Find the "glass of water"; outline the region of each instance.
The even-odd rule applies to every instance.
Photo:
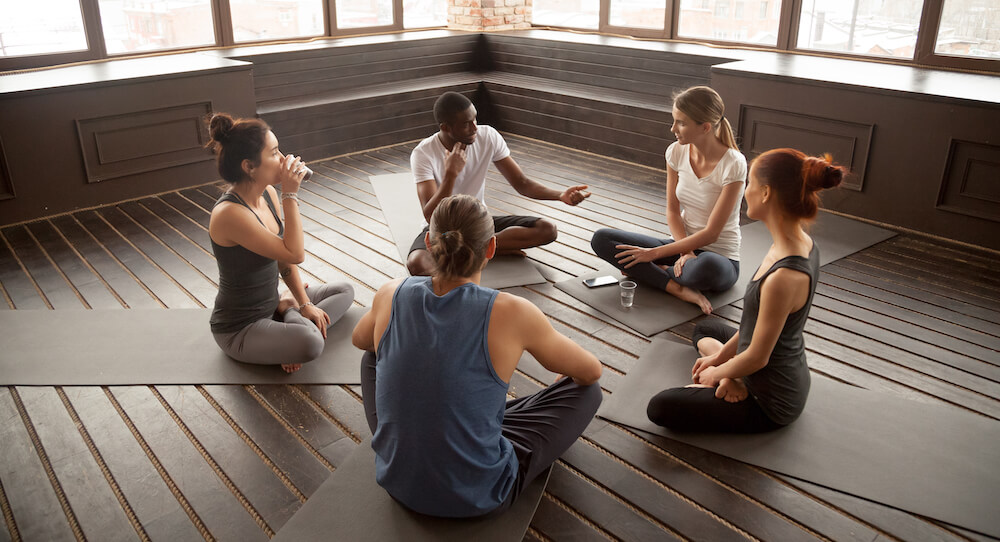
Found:
[[[626,309],[630,308],[633,304],[635,291],[637,286],[635,282],[631,281],[622,281],[619,283],[621,296],[621,306]]]

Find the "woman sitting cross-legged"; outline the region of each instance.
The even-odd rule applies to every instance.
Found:
[[[353,343],[366,351],[361,366],[363,400],[376,454],[376,480],[392,497],[415,512],[442,517],[472,517],[505,511],[532,480],[547,469],[579,436],[592,419],[603,397],[597,382],[603,369],[596,357],[554,329],[543,313],[526,299],[479,286],[481,269],[497,250],[492,218],[484,205],[471,196],[459,195],[443,199],[432,215],[425,243],[436,265],[432,276],[391,280],[377,291],[371,308],[354,329]],[[537,393],[507,401],[509,382],[524,351],[531,353],[546,369],[566,376]]]
[[[749,184],[745,194],[748,216],[764,222],[774,241],[747,287],[739,330],[712,321],[703,321],[696,326],[692,341],[701,356],[692,368],[693,385],[661,391],[648,404],[647,415],[654,423],[677,431],[720,432],[764,432],[792,423],[803,411],[810,387],[810,378],[805,354],[803,333],[819,274],[819,250],[805,229],[817,213],[820,190],[839,185],[846,170],[832,164],[829,157],[814,158],[792,149],[778,149],[764,153],[751,164]]]
[[[280,364],[286,372],[294,372],[323,353],[327,328],[350,308],[354,295],[353,287],[345,281],[310,287],[302,282],[297,265],[305,259],[304,242],[297,192],[306,170],[299,158],[281,153],[275,136],[266,123],[257,119],[235,119],[225,114],[215,114],[210,121],[211,145],[217,154],[219,174],[231,185],[215,204],[210,216],[209,233],[220,276],[219,290],[211,317],[211,329],[217,343],[227,355],[239,361],[256,364]],[[277,284],[279,273],[289,291],[284,297],[279,296]],[[283,193],[279,201],[274,185],[280,185]]]
[[[667,148],[666,217],[671,239],[662,239],[645,234],[606,228],[596,230],[590,244],[597,255],[637,281],[697,305],[707,315],[713,307],[703,292],[730,289],[739,279],[740,235],[739,225],[740,201],[746,177],[746,160],[737,147],[730,125],[724,116],[724,105],[720,96],[711,88],[701,86],[688,89],[674,96],[672,132],[677,140]]]

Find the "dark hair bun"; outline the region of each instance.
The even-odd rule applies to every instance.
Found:
[[[216,142],[223,143],[227,140],[234,125],[234,119],[230,116],[224,113],[219,113],[212,116],[209,125],[210,136]]]

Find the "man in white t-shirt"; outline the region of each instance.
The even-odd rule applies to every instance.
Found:
[[[589,196],[586,185],[572,186],[560,192],[527,178],[512,157],[502,136],[490,126],[476,126],[477,109],[467,97],[455,92],[446,92],[434,104],[435,121],[439,124],[439,132],[425,139],[412,151],[410,160],[418,195],[425,219],[428,223],[436,207],[442,199],[455,194],[466,194],[477,198],[485,204],[486,174],[492,162],[510,185],[520,194],[537,200],[559,200],[571,206],[577,205]],[[497,234],[497,254],[523,254],[522,249],[548,244],[556,239],[557,231],[555,224],[543,218],[523,216],[495,216],[494,223]],[[407,267],[411,275],[429,275],[433,267],[433,261],[424,243],[426,227],[412,243],[407,262]]]

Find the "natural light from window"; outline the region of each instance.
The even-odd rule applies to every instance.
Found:
[[[532,23],[537,26],[551,26],[587,29],[597,29],[599,25],[600,0],[533,0]]]
[[[176,0],[155,2],[136,0],[98,0],[106,46],[108,54],[116,54],[213,45],[215,41],[212,12],[209,0]]]
[[[728,41],[773,46],[777,44],[781,0],[681,0],[677,35],[681,38],[699,38],[717,41]]]
[[[336,10],[336,20],[338,29],[385,26],[393,24],[393,9],[392,0],[336,0],[335,4]]]
[[[936,42],[935,53],[945,55],[1000,59],[1000,3],[996,0],[946,0],[944,6]]]
[[[803,0],[799,27],[798,48],[825,51],[898,58],[913,58],[922,8],[923,0],[857,0],[853,2],[842,0]]]
[[[230,0],[234,37],[235,42],[259,41],[307,37],[324,35],[323,0],[280,0],[264,2],[257,0]]]
[[[641,28],[662,30],[664,28],[666,3],[664,0],[610,0],[609,11],[609,25],[633,28]]]
[[[434,27],[447,25],[448,0],[403,0],[403,25],[405,29]]]
[[[2,0],[0,4],[0,57],[10,57],[87,50],[87,41],[84,29],[82,14],[78,0],[34,0],[30,3]]]

